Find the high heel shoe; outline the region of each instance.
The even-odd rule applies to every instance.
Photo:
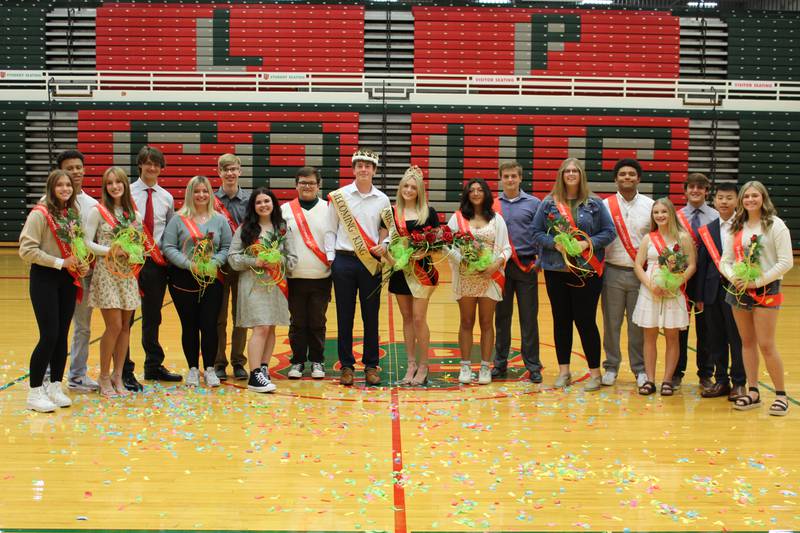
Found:
[[[105,398],[114,398],[118,396],[118,394],[113,385],[111,381],[110,377],[106,377],[100,376],[98,380],[98,384],[99,386],[98,391],[101,396]]]
[[[418,370],[418,366],[415,362],[411,362],[408,366],[406,374],[402,379],[397,382],[398,385],[408,385],[413,384],[414,376]]]
[[[118,383],[111,381],[117,397],[127,397],[132,393],[128,390],[127,390],[122,381],[121,376]]]
[[[410,382],[410,385],[415,386],[422,386],[427,385],[428,381],[428,375],[429,369],[428,365],[420,365],[417,370],[413,378]]]

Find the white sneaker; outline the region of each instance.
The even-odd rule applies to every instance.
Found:
[[[637,383],[637,387],[641,388],[648,380],[647,374],[643,372],[638,374],[636,379]]]
[[[478,379],[478,383],[481,385],[486,385],[492,382],[491,370],[489,366],[482,364],[480,368]]]
[[[68,407],[72,405],[72,401],[63,391],[61,382],[51,382],[45,390],[48,398],[58,407]]]
[[[600,390],[603,384],[601,378],[592,376],[591,375],[584,385],[584,391],[590,392]]]
[[[80,391],[91,392],[99,390],[99,384],[87,375],[73,379],[69,379],[67,383],[68,388],[72,390],[76,390]]]
[[[301,379],[303,375],[304,365],[302,364],[292,364],[288,373],[288,379]]]
[[[323,363],[312,363],[312,368],[311,377],[314,379],[321,379],[325,378],[325,369]]]
[[[562,388],[566,387],[571,384],[571,372],[566,374],[559,374],[556,379],[554,386],[556,388]]]
[[[44,413],[53,412],[58,408],[50,399],[45,392],[43,385],[39,387],[31,387],[27,398],[26,407],[31,410]]]
[[[615,383],[617,376],[617,372],[609,370],[604,373],[601,379],[602,386],[611,386]]]
[[[277,387],[271,381],[268,376],[263,373],[260,369],[259,369],[251,373],[248,383],[248,389],[255,392],[264,393],[270,393],[275,391]]]
[[[472,377],[471,365],[468,363],[462,362],[460,371],[459,376],[459,382],[463,384],[471,384],[473,375]]]
[[[207,367],[204,373],[204,377],[206,386],[211,387],[219,387],[221,383],[220,379],[216,374],[215,367]]]
[[[196,366],[189,369],[189,372],[186,379],[186,385],[190,387],[198,387],[200,384],[200,379],[199,370]]]

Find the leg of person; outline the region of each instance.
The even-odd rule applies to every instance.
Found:
[[[476,311],[478,299],[474,297],[470,297],[462,296],[458,301],[460,316],[458,339],[461,362],[461,368],[459,376],[459,382],[463,384],[468,384],[472,382],[471,361],[471,357],[473,342],[473,333],[476,316]]]
[[[129,348],[130,340],[130,318],[134,311],[132,310],[120,310],[120,318],[121,330],[114,349],[113,358],[114,365],[112,374],[111,381],[118,395],[124,396],[128,394],[122,378],[123,370],[126,354]]]
[[[628,342],[628,355],[630,368],[637,380],[637,385],[641,385],[647,378],[644,362],[644,336],[642,328],[635,323],[632,318],[638,298],[640,287],[640,282],[634,272],[629,272],[626,277],[625,291],[626,302],[625,307],[626,323]]]
[[[713,398],[727,395],[730,390],[728,372],[728,343],[723,307],[728,305],[718,298],[715,302],[705,304],[703,310],[705,317],[704,324],[706,329],[705,338],[714,367],[714,383],[711,387],[701,390],[701,396],[705,398]]]
[[[290,362],[291,366],[287,376],[291,379],[300,379],[303,374],[305,364],[308,358],[308,322],[311,309],[310,301],[310,292],[308,288],[308,280],[289,278],[288,283],[289,289],[288,306],[290,317],[290,324],[288,334],[292,355]]]
[[[427,321],[427,315],[429,300],[428,298],[413,298],[413,320],[417,343],[416,347],[419,357],[418,369],[410,385],[418,386],[427,384],[429,367],[428,364],[430,341],[430,330]]]
[[[63,276],[63,272],[33,264],[30,269],[29,294],[39,332],[39,339],[31,354],[29,365],[29,371],[30,389],[27,400],[27,408],[41,412],[53,412],[57,407],[47,396],[43,386],[45,373],[50,362],[51,354],[55,351],[58,340],[58,321],[59,309],[53,305],[52,296],[58,289],[59,277]]]
[[[206,385],[210,387],[217,387],[221,384],[216,374],[214,366],[217,355],[217,351],[219,344],[217,322],[222,300],[222,291],[223,285],[220,281],[216,281],[206,288],[199,303],[198,325],[200,333],[201,354],[203,359],[204,377]]]
[[[679,357],[675,372],[673,375],[673,384],[676,388],[680,386],[688,364],[688,349],[689,331],[691,328],[691,316],[689,325],[686,329],[680,330],[679,337]]]
[[[365,367],[365,378],[367,385],[378,385],[380,381],[380,376],[377,369],[379,364],[379,315],[381,295],[381,277],[380,273],[376,275],[369,273],[366,268],[359,264],[360,268],[358,272],[358,289],[362,320],[364,327],[364,337],[362,361]]]
[[[248,390],[260,393],[266,393],[274,391],[276,387],[271,381],[268,374],[266,375],[262,372],[261,363],[267,341],[269,334],[270,326],[255,326],[250,341],[247,345],[248,362],[250,373],[248,384]]]
[[[193,386],[199,386],[199,354],[200,348],[199,315],[198,293],[185,290],[170,283],[169,290],[181,324],[181,341],[184,354],[190,372],[186,383]]]
[[[655,376],[657,356],[657,341],[659,332],[658,328],[642,328],[643,334],[643,354],[645,371],[647,378],[643,384],[639,386],[639,394],[644,395],[649,395],[655,392]]]
[[[674,395],[676,388],[672,383],[672,379],[679,354],[679,330],[676,328],[665,328],[664,333],[666,341],[665,362],[663,378],[660,392],[661,396],[670,396]]]
[[[747,380],[744,368],[742,354],[742,342],[734,319],[732,310],[730,306],[727,302],[723,302],[721,308],[725,323],[725,327],[728,344],[728,348],[730,352],[730,375],[732,387],[729,396],[731,402],[736,397],[746,393],[746,386]]]
[[[179,382],[183,378],[178,374],[170,372],[163,365],[165,355],[159,340],[159,330],[162,320],[162,307],[168,279],[167,268],[156,264],[149,258],[140,272],[140,285],[143,291],[141,311],[142,315],[142,345],[145,352],[145,361],[144,365],[145,379],[155,379],[164,381]]]
[[[331,277],[308,281],[311,288],[307,302],[306,314],[308,318],[307,322],[306,335],[308,347],[308,358],[312,363],[312,378],[321,379],[325,377],[325,368],[324,349],[326,333],[326,315],[331,296]]]
[[[355,363],[353,352],[353,328],[358,287],[356,270],[361,266],[357,258],[340,254],[336,256],[331,266],[333,285],[336,301],[337,329],[337,344],[338,356],[342,372],[341,382],[346,385],[352,385],[353,374]]]
[[[231,282],[231,313],[233,320],[230,354],[230,362],[233,368],[233,372],[235,380],[240,380],[247,379],[248,375],[244,368],[247,362],[247,358],[245,355],[245,349],[247,341],[247,328],[240,327],[236,325],[238,318],[238,296],[239,284],[238,286],[239,273],[235,271],[231,273],[233,279]]]
[[[603,367],[605,373],[602,379],[602,384],[608,386],[613,385],[618,375],[621,361],[621,354],[620,337],[622,324],[626,309],[627,299],[627,290],[625,282],[626,270],[609,265],[606,269],[603,279],[601,306],[604,328],[602,345],[605,355]]]
[[[540,357],[538,315],[538,276],[536,270],[526,273],[519,270],[520,278],[517,282],[517,308],[521,333],[521,349],[523,362],[529,374],[530,381],[540,384],[542,380],[541,371],[542,367]]]
[[[265,341],[260,363],[262,370],[262,372],[266,366],[268,376],[270,360],[274,351],[276,341],[275,326],[271,325],[267,327],[266,339]]]
[[[61,382],[64,377],[67,355],[69,330],[74,312],[76,302],[77,290],[71,277],[62,275],[55,296],[58,312],[57,339],[55,349],[50,356],[51,383],[47,387],[47,395],[53,403],[60,407],[69,407],[72,403],[69,397],[64,394]]]
[[[490,365],[492,350],[495,344],[494,319],[494,315],[497,302],[491,298],[481,297],[478,300],[478,315],[480,334],[481,364],[479,374],[478,383],[483,385],[491,383],[491,370]]]
[[[115,349],[122,330],[122,311],[119,309],[100,309],[105,326],[105,330],[101,336],[100,345],[100,363],[99,388],[100,394],[104,397],[116,397],[117,393],[111,379],[111,370],[112,360],[114,359]]]
[[[517,291],[517,283],[515,273],[518,269],[513,261],[509,261],[505,268],[505,283],[503,291],[503,299],[497,303],[494,316],[496,333],[495,350],[493,368],[491,372],[493,377],[504,377],[506,374],[508,361],[511,345],[511,328],[512,324],[514,296]]]
[[[732,308],[733,315],[742,341],[742,352],[743,362],[749,387],[746,395],[736,399],[734,403],[734,408],[738,410],[748,410],[760,406],[760,394],[758,388],[759,366],[757,337],[755,329],[755,325],[752,311],[740,308]]]
[[[228,322],[230,297],[232,288],[232,274],[224,274],[222,285],[221,302],[216,324],[217,330],[218,345],[214,363],[215,370],[219,379],[222,380],[227,380],[227,371],[228,361],[226,353],[227,349],[227,326]]]
[[[70,367],[68,377],[68,385],[71,389],[87,391],[94,391],[98,389],[98,384],[87,375],[87,364],[89,352],[91,318],[93,309],[89,304],[88,290],[91,285],[92,276],[91,271],[81,282],[85,288],[82,301],[76,304],[72,322],[73,328],[73,333],[70,351]]]
[[[555,383],[555,387],[563,387],[571,384],[570,361],[573,337],[573,313],[568,283],[574,281],[575,276],[567,272],[545,271],[545,283],[548,296],[551,303],[551,309],[553,320],[553,334],[559,368],[559,374]]]
[[[778,309],[757,307],[752,310],[758,345],[765,362],[766,367],[772,381],[776,394],[776,398],[769,408],[769,415],[783,416],[787,414],[789,406],[785,390],[784,367],[775,342],[776,328],[779,313]]]
[[[600,369],[601,349],[601,343],[599,331],[597,327],[597,310],[603,282],[599,276],[591,276],[585,280],[585,286],[571,289],[572,305],[575,323],[579,334],[590,372],[590,377],[584,386],[585,391],[594,391],[601,388],[601,373]]]
[[[705,313],[699,312],[695,312],[696,338],[697,340],[696,353],[697,377],[698,375],[701,390],[711,387],[713,384],[712,378],[714,374],[714,363],[708,345],[708,340],[706,334],[706,327],[705,323],[706,317]]]
[[[414,323],[414,315],[413,296],[409,295],[396,294],[395,297],[402,317],[405,351],[406,349],[407,365],[406,372],[404,377],[397,382],[401,385],[407,385],[411,383],[417,370],[416,347],[416,339]]]

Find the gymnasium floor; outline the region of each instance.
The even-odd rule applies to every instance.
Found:
[[[800,268],[785,279],[787,300],[779,324],[779,345],[785,364],[792,404],[787,418],[768,417],[766,406],[756,411],[736,413],[725,399],[700,399],[692,373],[674,398],[639,397],[625,362],[617,385],[586,394],[579,385],[563,391],[549,388],[556,374],[549,303],[541,286],[540,318],[545,384],[539,387],[520,380],[518,353],[508,380],[484,386],[458,387],[457,309],[446,283],[434,295],[429,314],[433,341],[434,382],[428,388],[412,390],[388,386],[404,373],[400,314],[384,292],[381,311],[384,388],[340,387],[335,379],[286,381],[289,352],[283,327],[271,368],[279,390],[271,396],[244,391],[242,382],[229,382],[216,390],[147,384],[145,393],[123,400],[101,400],[97,394],[73,393],[73,407],[48,416],[25,411],[27,362],[38,335],[27,294],[27,271],[12,249],[0,250],[0,421],[0,532],[26,531],[225,530],[290,531],[453,531],[716,530],[743,531],[800,529],[800,425],[798,336]],[[169,368],[186,373],[174,308],[167,304],[161,336]],[[335,360],[335,314],[329,309],[328,362]],[[142,366],[139,324],[133,328],[133,359]],[[586,361],[575,356],[572,375],[586,375]],[[91,345],[91,374],[97,377],[98,343]],[[773,396],[765,373],[761,389],[768,406]],[[94,314],[92,338],[102,333],[102,316]]]

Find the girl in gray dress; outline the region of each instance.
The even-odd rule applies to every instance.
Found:
[[[250,196],[244,221],[234,234],[228,259],[232,269],[242,272],[239,278],[236,326],[254,329],[247,348],[250,373],[248,389],[257,392],[272,392],[277,388],[270,380],[268,366],[275,344],[275,325],[289,325],[287,272],[293,270],[297,262],[297,257],[290,245],[290,239],[286,238],[287,227],[278,204],[278,200],[273,192],[265,188],[257,188]],[[281,253],[278,263],[266,260],[260,252],[266,253],[270,243]]]

